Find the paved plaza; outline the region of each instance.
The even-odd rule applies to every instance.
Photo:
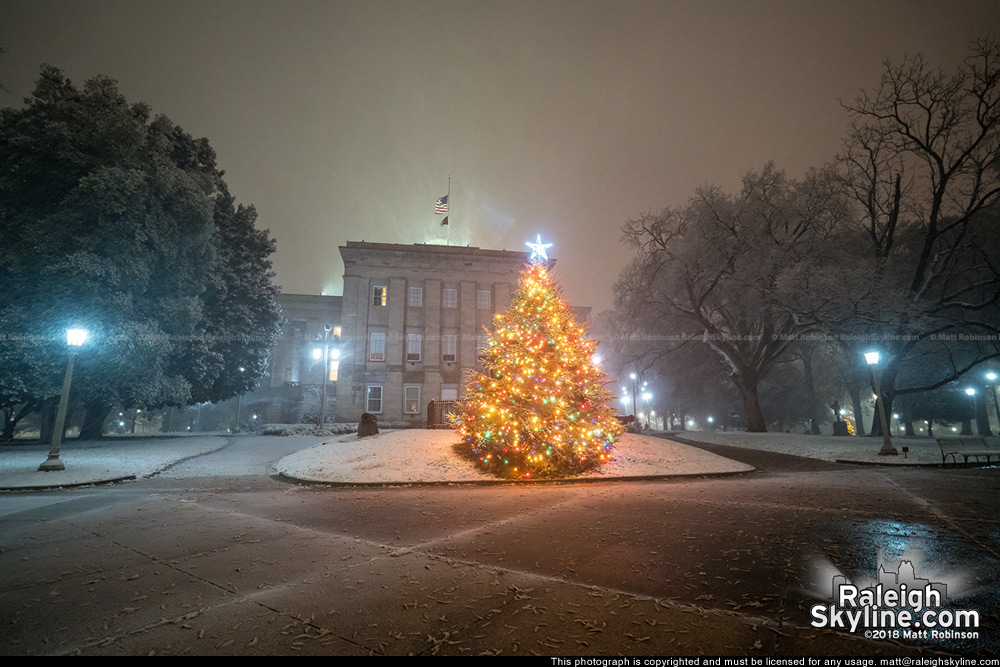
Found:
[[[896,468],[850,465],[709,444],[703,448],[757,468],[739,475],[588,483],[355,487],[296,483],[270,475],[273,463],[302,445],[287,437],[232,437],[149,478],[103,486],[0,493],[0,613],[2,654],[237,654],[667,655],[994,654],[1000,651],[997,595],[1000,534],[995,512],[1000,476],[995,468]],[[911,561],[918,577],[946,583],[955,607],[980,612],[978,639],[944,641],[868,640],[859,632],[832,632],[809,626],[836,573],[855,580],[875,577],[880,562],[893,568]]]

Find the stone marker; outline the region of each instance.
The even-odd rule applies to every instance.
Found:
[[[379,430],[376,415],[367,412],[362,414],[357,433],[358,437],[362,437],[379,434]]]

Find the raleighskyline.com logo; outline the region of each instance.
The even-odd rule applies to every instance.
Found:
[[[817,604],[811,608],[811,627],[856,632],[863,631],[866,637],[874,639],[978,639],[979,615],[977,610],[948,608],[947,584],[916,578],[912,562],[900,561],[898,572],[888,571],[880,564],[876,585],[860,588],[850,583],[843,574],[833,577],[831,603]]]

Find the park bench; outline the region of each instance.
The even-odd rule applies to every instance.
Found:
[[[961,456],[966,465],[970,457],[975,457],[978,463],[981,457],[985,457],[987,462],[991,462],[991,458],[995,457],[1000,461],[1000,449],[991,448],[983,438],[938,438],[937,442],[942,454],[942,463],[946,464],[949,457],[957,464],[957,457]]]

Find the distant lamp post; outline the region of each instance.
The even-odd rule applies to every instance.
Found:
[[[896,421],[897,433],[898,436],[903,436],[905,432],[904,429],[904,420],[902,414],[894,413],[892,418]]]
[[[239,430],[241,407],[242,391],[237,394],[237,409],[235,422],[234,427],[234,432],[238,432]],[[238,369],[241,374],[246,372],[244,366],[239,366]],[[241,384],[242,382],[242,375],[241,377]]]
[[[998,429],[1000,429],[1000,392],[998,392],[997,381],[998,377],[997,373],[991,371],[985,374],[985,377],[993,391],[994,403],[996,413],[998,422]]]
[[[67,343],[69,347],[69,353],[66,372],[58,406],[55,425],[50,445],[50,451],[47,459],[39,466],[38,471],[60,471],[66,469],[59,457],[60,448],[67,410],[75,356],[88,337],[88,330],[74,328],[67,330]]]
[[[883,445],[878,455],[898,455],[898,451],[892,445],[888,421],[885,410],[884,399],[881,392],[880,385],[880,374],[878,366],[880,359],[880,353],[877,351],[869,351],[864,353],[865,359],[869,367],[871,374],[873,383],[875,387],[876,399],[883,438]]]
[[[964,392],[971,398],[973,411],[972,412],[972,417],[970,420],[970,429],[972,422],[977,420],[977,414],[978,412],[977,407],[976,392],[975,388],[971,387],[967,387]],[[964,431],[964,425],[963,428],[963,434],[965,434]]]
[[[633,372],[629,375],[632,381],[632,414],[636,415],[637,411],[636,404],[636,396],[638,392],[637,383],[638,378],[637,374]]]

